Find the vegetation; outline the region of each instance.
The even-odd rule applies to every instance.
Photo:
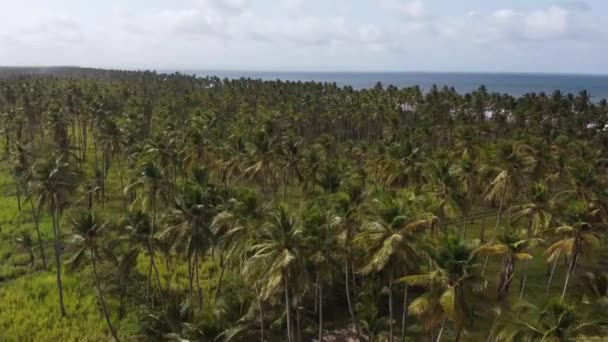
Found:
[[[430,89],[383,87],[361,90],[329,84],[250,80],[225,80],[143,72],[91,71],[82,70],[57,76],[11,76],[0,82],[0,125],[3,149],[0,178],[0,340],[76,340],[305,341],[347,337],[378,341],[562,341],[608,337],[608,279],[605,273],[608,212],[608,102],[592,100],[589,94],[528,94],[519,98],[488,92],[484,87],[464,96],[447,87]]]

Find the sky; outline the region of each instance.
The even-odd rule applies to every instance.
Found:
[[[534,72],[608,74],[608,1],[604,0],[457,0],[117,0],[95,1],[71,0],[3,0],[0,9],[0,65],[39,66],[62,65],[130,69],[183,70],[350,71],[383,71]]]

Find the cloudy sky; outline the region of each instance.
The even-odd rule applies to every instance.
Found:
[[[514,72],[608,73],[608,1],[602,0],[509,0],[187,0],[117,0],[95,1],[69,0],[5,0],[0,9],[0,65],[72,65],[121,68],[183,69],[285,70],[396,71],[491,71]]]

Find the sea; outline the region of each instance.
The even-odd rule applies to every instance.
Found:
[[[596,102],[602,99],[608,99],[608,75],[558,74],[508,73],[466,73],[444,72],[283,72],[261,71],[219,71],[183,70],[179,72],[201,76],[214,76],[231,79],[247,78],[267,80],[297,81],[334,82],[340,86],[350,86],[356,89],[370,88],[380,81],[384,86],[393,85],[400,88],[418,85],[425,91],[434,85],[454,87],[459,93],[466,93],[478,89],[482,84],[491,92],[505,93],[516,97],[524,94],[533,92],[537,93],[544,92],[550,95],[555,90],[560,90],[565,94],[569,93],[576,94],[582,90],[587,90],[591,95],[592,101]]]

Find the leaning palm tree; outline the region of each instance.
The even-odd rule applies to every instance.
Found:
[[[73,255],[67,262],[68,266],[73,269],[77,269],[89,261],[91,262],[95,286],[97,290],[100,304],[101,305],[104,317],[112,335],[117,342],[119,339],[115,328],[112,324],[106,301],[103,294],[101,281],[98,272],[98,265],[102,258],[103,243],[101,240],[104,232],[108,225],[108,222],[101,222],[91,211],[77,211],[70,221],[72,232],[69,242],[69,248],[73,250]]]
[[[63,292],[61,276],[61,246],[60,241],[61,237],[60,222],[61,213],[68,203],[69,197],[75,189],[78,183],[79,178],[79,174],[65,158],[63,155],[55,159],[48,159],[39,161],[33,165],[33,170],[29,185],[30,190],[37,200],[36,207],[40,207],[45,204],[47,204],[52,216],[52,220],[55,251],[56,279],[59,296],[59,303],[61,315],[65,317],[65,309],[63,301]]]
[[[285,297],[286,330],[287,340],[291,342],[293,339],[291,311],[292,291],[294,285],[301,281],[304,274],[303,236],[299,224],[285,206],[280,206],[270,214],[268,220],[261,228],[250,249],[250,255],[246,261],[243,273],[255,279],[263,279],[263,284],[260,290],[262,299],[268,298],[282,289]]]
[[[389,340],[393,341],[393,285],[395,277],[404,274],[409,270],[415,269],[419,259],[419,254],[416,250],[421,241],[419,232],[431,227],[434,220],[433,216],[429,214],[419,214],[415,212],[414,204],[415,199],[413,193],[408,201],[390,198],[375,201],[376,206],[362,230],[354,239],[355,245],[359,246],[363,252],[364,258],[364,265],[360,273],[367,274],[381,272],[385,273],[388,277],[389,313]]]

